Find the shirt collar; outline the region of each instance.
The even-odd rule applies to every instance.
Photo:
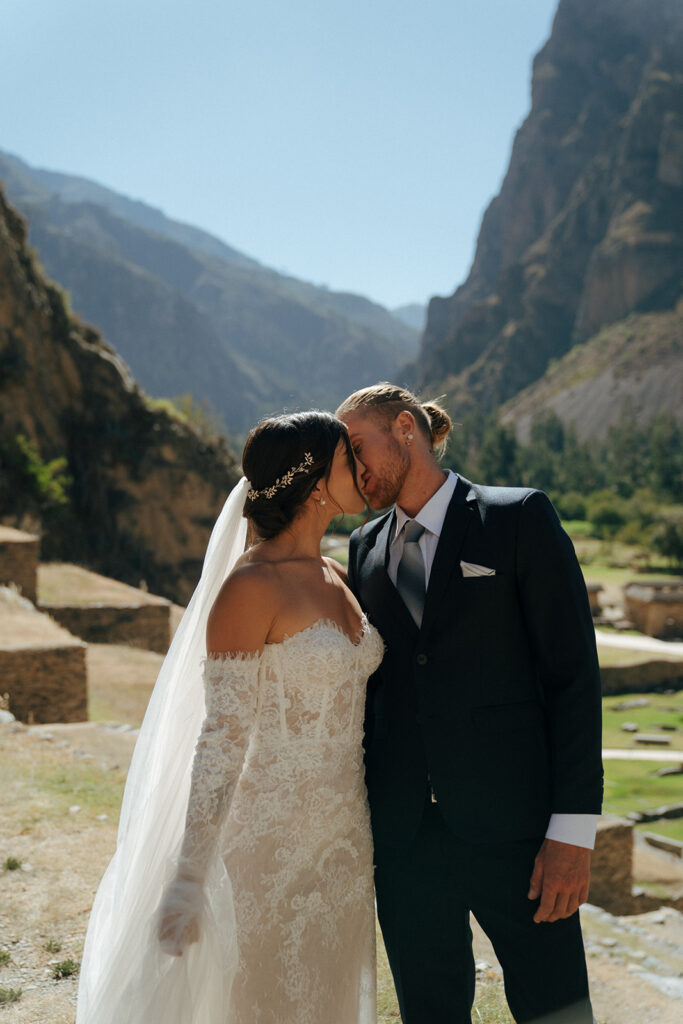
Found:
[[[446,479],[442,485],[416,515],[413,519],[437,537],[439,537],[443,526],[448,507],[453,496],[457,482],[457,477],[452,471],[448,470]],[[392,543],[398,538],[405,524],[410,518],[400,506],[395,505],[395,528]]]

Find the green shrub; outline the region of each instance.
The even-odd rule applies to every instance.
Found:
[[[673,568],[683,567],[683,515],[671,515],[666,517],[662,517],[653,530],[651,539],[652,545],[657,552],[667,558]]]
[[[10,989],[0,988],[0,1005],[5,1004],[9,1004],[18,1001],[22,994],[22,988],[17,989],[9,988]]]
[[[62,943],[58,940],[50,939],[44,946],[45,950],[50,953],[58,953],[62,947]]]
[[[578,492],[573,491],[563,494],[554,495],[554,503],[562,520],[586,520],[586,498]]]
[[[67,466],[67,459],[62,457],[48,461],[42,459],[37,444],[23,434],[18,434],[3,446],[1,455],[4,469],[19,485],[23,494],[34,501],[40,507],[68,504],[67,491],[73,481],[64,471]]]
[[[595,535],[604,538],[613,537],[619,528],[628,521],[628,506],[625,500],[609,490],[600,490],[588,496],[586,514],[588,519],[594,528]]]
[[[7,871],[13,871],[18,870],[21,866],[21,861],[18,859],[10,856],[6,860],[4,866]]]
[[[171,417],[194,428],[202,440],[209,442],[226,435],[225,424],[220,414],[208,399],[197,400],[190,392],[185,394],[169,398],[153,398],[147,397],[146,401],[149,408],[164,411]]]
[[[71,976],[78,971],[79,964],[75,961],[71,959],[66,960],[58,963],[53,966],[53,977],[57,980]]]
[[[66,473],[67,461],[64,457],[43,461],[37,444],[22,434],[0,440],[0,515],[13,520],[23,527],[28,521],[30,530],[43,529],[48,532],[57,525],[67,522],[71,513],[69,490],[73,479]]]
[[[619,528],[616,533],[615,538],[618,542],[629,545],[638,546],[642,545],[647,547],[649,540],[650,532],[642,527],[642,523],[636,520],[631,520]]]
[[[11,958],[10,953],[6,950],[0,950],[0,966],[3,966],[10,962]]]

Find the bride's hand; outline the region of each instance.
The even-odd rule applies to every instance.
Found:
[[[177,957],[182,956],[186,948],[200,939],[200,921],[204,904],[204,896],[202,886],[194,879],[179,875],[166,886],[158,911],[158,919],[157,936],[162,949],[166,954]]]
[[[199,924],[197,915],[189,915],[185,912],[176,911],[168,913],[162,917],[158,930],[158,938],[163,951],[169,955],[178,957],[182,956],[187,946],[199,941]]]

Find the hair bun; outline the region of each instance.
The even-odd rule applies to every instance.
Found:
[[[452,428],[452,422],[448,413],[435,401],[429,401],[421,404],[422,408],[429,418],[430,422],[432,437],[432,442],[434,447],[444,445]]]

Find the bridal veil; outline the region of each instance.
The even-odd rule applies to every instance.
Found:
[[[207,880],[199,941],[188,947],[181,958],[164,954],[157,937],[157,911],[165,885],[173,876],[183,836],[195,746],[206,711],[202,675],[207,617],[220,588],[245,546],[247,524],[242,514],[249,483],[243,477],[231,492],[213,530],[206,553],[202,575],[161,668],[134,751],[122,804],[116,851],[99,886],[91,914],[82,961],[76,1024],[196,1024],[223,1020],[238,962],[231,885],[220,855],[214,857]]]

